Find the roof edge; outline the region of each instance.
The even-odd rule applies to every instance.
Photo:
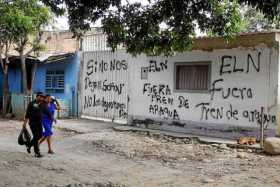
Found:
[[[264,44],[269,47],[278,47],[278,44],[280,40],[280,33],[278,32],[257,32],[255,33],[245,33],[237,35],[233,38],[228,41],[225,38],[221,37],[203,37],[194,39],[194,43],[192,49],[193,50],[206,50],[210,51],[216,49],[228,49],[242,47],[248,48],[249,47],[253,47],[257,46],[261,44]]]

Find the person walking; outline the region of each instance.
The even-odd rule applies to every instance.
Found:
[[[40,140],[39,143],[40,144],[47,140],[48,148],[48,153],[50,154],[54,154],[54,152],[52,148],[52,137],[53,133],[52,129],[53,123],[54,121],[56,124],[56,119],[54,118],[55,112],[56,108],[57,110],[57,106],[55,103],[56,100],[51,97],[50,95],[46,95],[46,100],[47,108],[51,115],[51,119],[47,114],[43,114],[43,118],[42,121],[44,129],[43,136]]]
[[[27,147],[27,152],[30,153],[31,153],[31,149],[32,145],[34,147],[35,157],[39,157],[38,158],[42,157],[39,147],[39,142],[38,142],[42,136],[42,130],[43,132],[42,123],[42,118],[43,112],[51,117],[51,114],[47,111],[45,106],[44,103],[44,96],[42,92],[38,92],[35,100],[30,102],[28,105],[26,112],[24,121],[23,126],[25,129],[28,121],[32,134],[32,139],[30,143]]]

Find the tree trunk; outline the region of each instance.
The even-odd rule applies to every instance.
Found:
[[[26,58],[22,55],[24,54],[20,54],[21,63],[22,75],[22,83],[23,93],[27,94],[28,93],[27,86],[27,75],[26,66],[26,62],[25,64]]]
[[[30,90],[31,96],[33,93],[33,85],[35,80],[37,68],[37,63],[34,63],[32,68],[31,83]]]
[[[8,111],[8,107],[11,101],[11,97],[9,96],[9,92],[8,75],[8,60],[9,60],[7,56],[7,54],[4,56],[6,56],[5,59],[5,64],[4,61],[1,57],[0,55],[0,61],[3,72],[3,83],[2,87],[3,91],[2,108],[2,113],[3,117],[5,116]]]
[[[8,112],[8,107],[11,101],[11,98],[9,94],[9,90],[8,77],[8,65],[6,64],[5,63],[3,71],[4,75],[3,82],[3,116],[5,116],[9,111]]]

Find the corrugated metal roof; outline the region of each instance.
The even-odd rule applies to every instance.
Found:
[[[60,53],[58,54],[50,54],[43,56],[39,57],[29,56],[26,58],[26,64],[31,65],[35,63],[47,64],[50,63],[57,62],[61,62],[70,57],[72,57],[76,54],[74,53]],[[13,56],[9,57],[9,66],[20,66],[20,57],[18,56]]]
[[[36,58],[41,62],[39,63],[44,63],[46,64],[55,62],[59,62],[64,60],[70,57],[72,57],[76,54],[74,53],[60,53],[56,54],[49,54]]]

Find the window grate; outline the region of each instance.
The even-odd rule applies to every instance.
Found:
[[[53,70],[48,70],[46,73],[46,83],[45,81],[46,91],[48,93],[64,93],[64,87],[65,83],[64,76],[64,72],[63,70],[51,71]]]
[[[201,63],[198,62],[194,63],[185,63],[175,64],[175,76],[176,80],[175,81],[175,89],[178,90],[184,90],[189,91],[187,90],[194,91],[207,91],[209,88],[210,76],[210,62],[205,62]]]

